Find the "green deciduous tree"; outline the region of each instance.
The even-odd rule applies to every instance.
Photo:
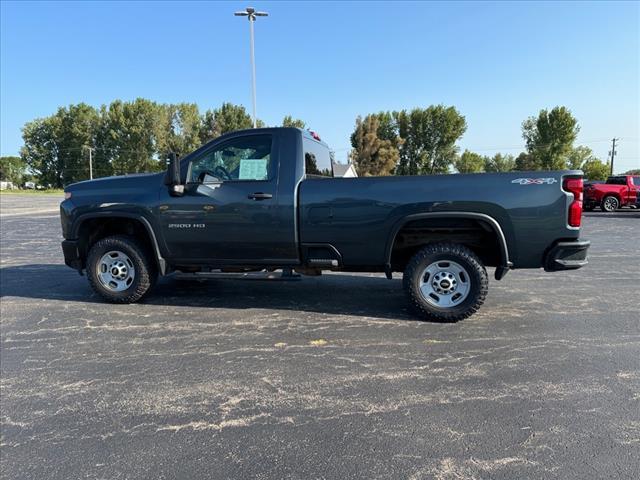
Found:
[[[11,182],[16,186],[21,185],[24,174],[25,174],[26,164],[22,158],[17,156],[4,156],[0,158],[0,180]]]
[[[201,145],[200,134],[202,127],[202,119],[199,113],[198,106],[192,103],[181,103],[177,104],[161,105],[161,119],[162,123],[158,138],[158,154],[161,159],[167,159],[170,152],[175,152],[178,156],[182,156],[196,149]]]
[[[591,149],[585,146],[578,146],[571,149],[567,156],[567,162],[566,167],[570,169],[582,169],[582,166],[588,161],[597,160]]]
[[[63,166],[62,184],[65,185],[76,181],[88,179],[90,174],[87,147],[94,147],[96,131],[100,121],[99,114],[94,107],[83,103],[59,109],[56,115],[59,119],[57,135],[58,155]]]
[[[245,108],[240,105],[236,105],[227,102],[222,104],[219,108],[212,110],[207,110],[204,114],[200,136],[201,143],[205,143],[226,133],[239,130],[252,128],[253,124],[251,116],[247,113]],[[257,124],[258,127],[264,126],[263,122],[258,119]]]
[[[521,152],[515,160],[515,170],[520,171],[533,171],[540,170],[541,168],[539,161],[531,154],[525,152]]]
[[[454,162],[454,166],[459,173],[478,173],[483,171],[485,163],[485,158],[477,153],[472,152],[466,149]]]
[[[579,130],[577,121],[566,107],[556,107],[551,110],[541,110],[537,117],[530,117],[522,123],[522,130],[528,152],[535,160],[536,166],[543,170],[553,170],[566,168],[567,158],[572,149]]]
[[[170,151],[183,155],[198,148],[202,143],[228,132],[252,127],[252,122],[244,107],[227,103],[214,110],[209,110],[201,116],[196,105],[191,103],[161,104],[141,98],[129,102],[116,100],[98,110],[86,104],[79,104],[60,109],[53,115],[26,123],[23,129],[24,146],[21,151],[22,159],[30,170],[37,174],[42,183],[58,187],[77,181],[89,178],[89,148],[92,149],[93,177],[160,170],[165,168],[165,159]],[[258,125],[262,126],[264,122],[258,121]]]
[[[351,136],[351,144],[353,148],[350,157],[355,166],[359,176],[376,176],[393,175],[399,156],[399,147],[403,141],[393,133],[393,129],[388,124],[393,122],[390,114],[384,113],[367,115],[363,120],[360,116],[356,120],[356,127],[354,132]]]
[[[201,119],[201,128],[199,136],[201,144],[204,144],[210,141],[219,136],[219,130],[216,125],[215,118],[215,111],[208,109],[203,115]]]
[[[89,178],[89,164],[85,156],[88,147],[94,147],[100,118],[95,108],[82,103],[59,108],[55,115],[42,119],[37,119],[26,124],[23,129],[23,135],[24,145],[21,151],[21,155],[28,167],[38,174],[41,183],[59,188],[69,183]]]
[[[156,103],[142,98],[129,102],[118,100],[111,103],[107,109],[103,109],[102,131],[99,137],[100,141],[97,147],[97,156],[101,163],[109,164],[113,174],[121,174],[159,171],[165,168],[165,164],[158,156],[158,148],[164,140],[161,140],[165,133],[163,129],[163,108]]]
[[[38,175],[45,184],[49,183],[57,187],[62,186],[62,178],[63,164],[59,161],[58,154],[58,149],[56,139],[56,133],[58,121],[57,117],[53,116],[45,118],[36,119],[25,124],[22,130],[24,144],[21,150],[21,156],[28,168]]]
[[[585,178],[591,180],[605,180],[609,173],[610,167],[608,163],[605,163],[598,159],[590,148],[583,146],[579,146],[572,149],[569,153],[567,159],[567,168],[579,170],[583,170]]]
[[[416,108],[409,112],[405,111],[394,112],[399,137],[404,140],[400,153],[400,159],[396,173],[404,175],[447,173],[456,157],[457,149],[455,142],[466,132],[466,119],[453,107],[446,107],[442,105],[433,105],[425,109]]]
[[[491,173],[508,172],[512,171],[516,169],[516,161],[512,155],[504,155],[500,153],[496,153],[493,157],[484,157],[485,163],[484,167],[486,172]]]
[[[297,128],[304,129],[306,126],[305,122],[299,119],[294,119],[292,116],[288,115],[283,118],[282,125],[284,127],[292,127]]]
[[[596,158],[592,158],[585,161],[580,168],[584,173],[585,179],[592,180],[606,180],[610,172],[610,163],[605,163],[600,160]]]

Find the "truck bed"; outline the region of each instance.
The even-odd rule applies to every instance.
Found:
[[[509,248],[509,259],[515,268],[539,268],[543,261],[543,254],[549,247],[549,238],[576,239],[579,235],[579,229],[567,229],[566,218],[571,195],[562,190],[562,177],[566,175],[581,175],[579,171],[554,171],[550,172],[518,172],[491,174],[465,174],[424,176],[306,179],[300,183],[298,194],[300,225],[300,241],[304,244],[328,243],[332,245],[341,253],[344,265],[361,266],[384,264],[390,234],[407,215],[444,212],[472,212],[489,216],[499,223]]]

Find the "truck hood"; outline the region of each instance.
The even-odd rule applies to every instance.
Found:
[[[98,179],[82,181],[68,185],[64,190],[67,192],[78,192],[90,190],[93,191],[114,191],[122,189],[142,189],[155,188],[164,181],[165,172],[159,173],[144,173],[119,176],[104,177]]]

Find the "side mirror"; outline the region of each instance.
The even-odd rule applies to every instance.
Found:
[[[165,177],[165,184],[168,185],[170,195],[175,196],[180,196],[184,194],[184,186],[181,182],[180,163],[177,156],[173,151],[169,155],[169,159],[166,176]]]

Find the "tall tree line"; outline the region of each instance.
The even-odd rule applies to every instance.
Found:
[[[607,177],[608,165],[595,157],[591,149],[583,146],[573,147],[580,128],[577,121],[566,107],[559,106],[549,110],[541,110],[538,115],[525,120],[522,125],[522,133],[526,149],[516,157],[499,153],[487,157],[466,149],[461,155],[456,143],[466,131],[466,119],[452,106],[434,105],[424,109],[418,108],[409,111],[379,112],[357,118],[354,131],[351,136],[351,147],[350,157],[360,176],[435,174],[448,173],[453,169],[460,173],[500,172],[536,170],[583,169],[586,177],[593,180],[601,180]]]
[[[351,136],[351,147],[350,158],[360,175],[408,175],[446,173],[457,155],[456,142],[466,130],[466,120],[455,108],[437,105],[422,109],[418,108],[408,111],[381,112],[357,118],[355,130]]]
[[[195,103],[162,104],[141,98],[132,101],[117,100],[98,108],[82,103],[59,108],[53,115],[28,122],[23,129],[24,146],[21,151],[21,158],[28,170],[38,176],[40,183],[57,187],[89,178],[89,155],[91,151],[94,177],[111,175],[163,170],[169,151],[182,156],[224,133],[252,127],[251,118],[243,106],[227,103],[201,113]],[[522,123],[522,133],[526,149],[516,157],[499,153],[489,157],[467,150],[460,153],[457,143],[467,129],[465,117],[453,106],[433,105],[426,108],[376,113],[357,118],[351,141],[350,157],[360,176],[439,174],[455,171],[462,173],[497,172],[520,170],[583,169],[586,177],[593,180],[606,178],[609,166],[597,158],[588,147],[573,146],[579,130],[578,122],[565,106],[542,111]],[[283,126],[305,128],[305,122],[287,115],[282,122]],[[7,159],[2,171],[11,171]],[[259,119],[258,126],[265,126]]]
[[[201,113],[195,103],[162,104],[141,98],[132,101],[117,100],[98,108],[82,103],[59,108],[53,115],[28,122],[23,128],[24,145],[21,151],[21,157],[25,167],[37,175],[41,184],[57,187],[89,178],[89,153],[91,149],[94,177],[142,172],[163,171],[168,153],[173,151],[180,155],[186,154],[212,139],[229,132],[252,127],[252,119],[243,106],[225,103],[218,108]],[[286,116],[282,123],[292,126],[304,126],[304,122]],[[258,126],[264,126],[264,122],[258,121]]]

